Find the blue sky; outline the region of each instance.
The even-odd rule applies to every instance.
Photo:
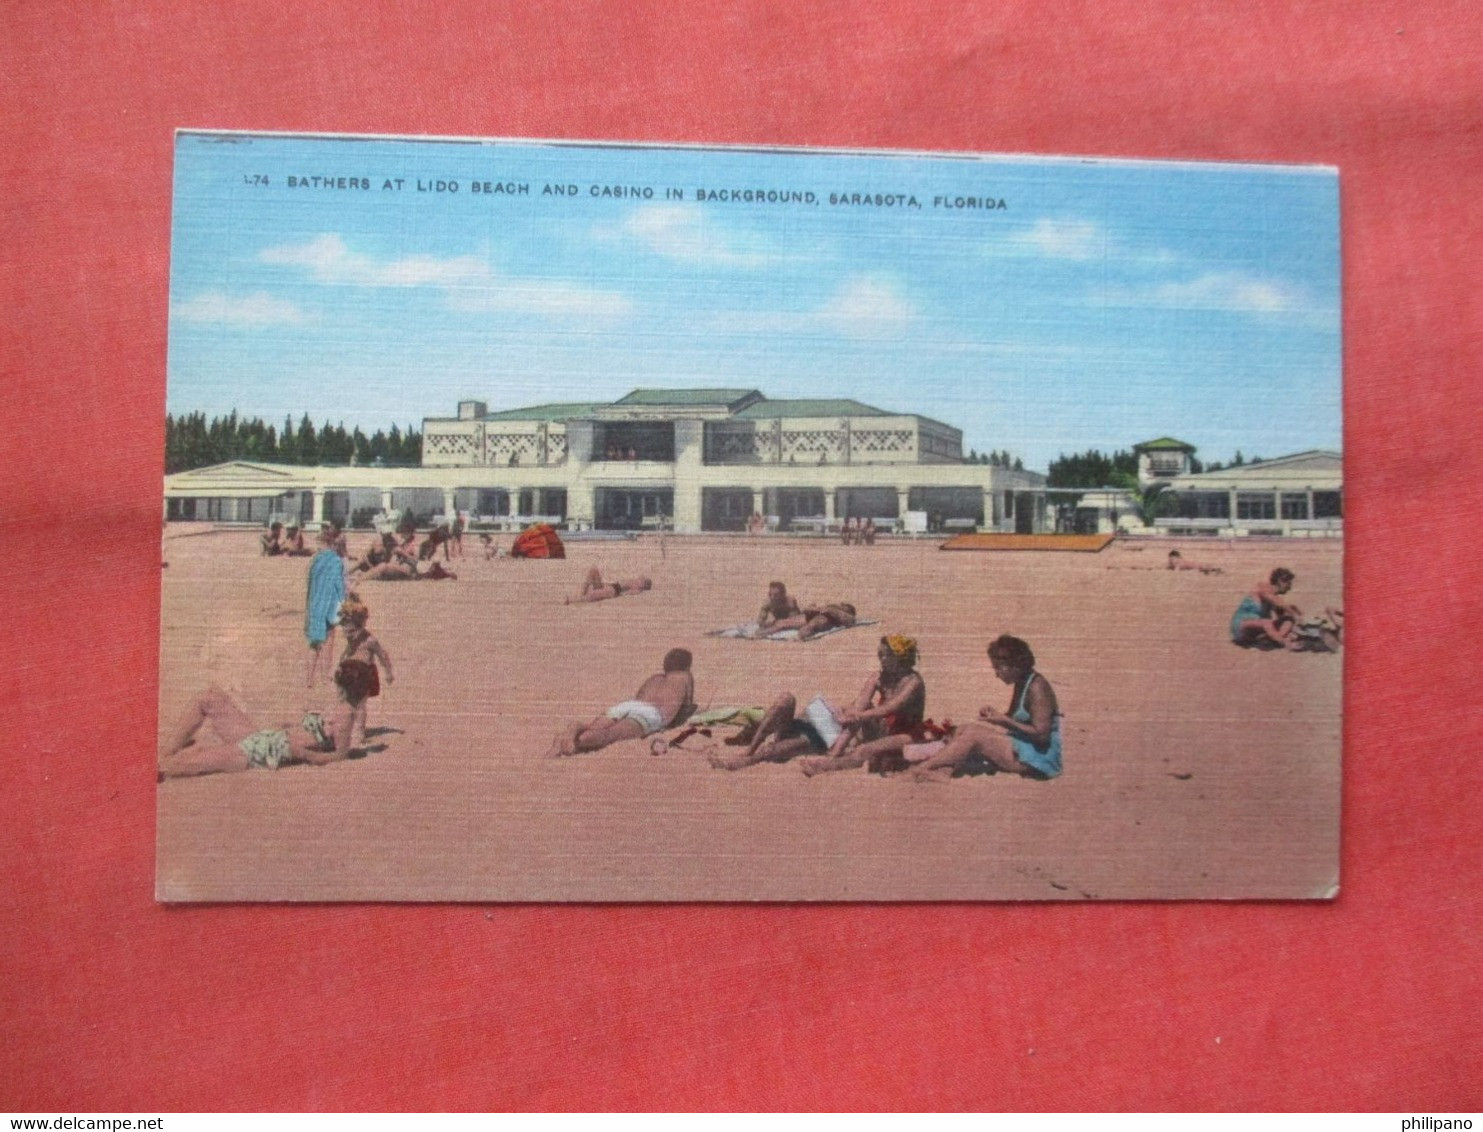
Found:
[[[186,134],[177,139],[172,258],[168,410],[315,420],[371,429],[453,415],[458,399],[483,399],[494,410],[547,401],[613,400],[636,387],[745,386],[775,397],[846,397],[942,420],[963,430],[965,449],[1007,449],[1042,471],[1057,454],[1172,435],[1195,444],[1205,460],[1341,446],[1338,179],[1333,169],[1024,158]],[[813,203],[697,200],[698,189],[814,193]],[[359,178],[370,188],[290,187],[289,178]],[[899,195],[905,204],[829,204],[829,194]],[[1004,200],[1005,208],[943,207],[936,200]],[[472,192],[474,185],[528,185],[528,194]],[[544,194],[545,186],[574,186],[570,195]]]

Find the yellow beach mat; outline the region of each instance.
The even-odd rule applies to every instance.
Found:
[[[951,537],[939,547],[944,550],[968,550],[1013,551],[1034,550],[1080,552],[1099,552],[1112,542],[1116,536],[1109,534],[1024,534],[966,533]]]

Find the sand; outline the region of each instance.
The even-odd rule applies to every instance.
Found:
[[[1243,593],[1278,564],[1297,572],[1292,598],[1309,611],[1341,604],[1342,548],[1339,540],[1117,543],[1099,554],[942,552],[932,540],[845,547],[829,539],[674,537],[570,545],[566,561],[484,560],[471,537],[453,583],[362,583],[374,632],[393,657],[397,678],[369,708],[373,753],[344,763],[171,780],[159,784],[157,893],[162,900],[632,901],[1316,898],[1337,889],[1342,656],[1245,651],[1228,643],[1228,620]],[[564,760],[542,758],[558,728],[630,697],[672,645],[692,649],[699,705],[766,705],[782,690],[847,703],[870,675],[882,631],[918,636],[931,716],[964,721],[986,703],[1006,709],[1010,690],[992,677],[984,646],[1002,631],[1028,640],[1062,704],[1066,773],[1047,783],[1000,775],[925,784],[849,771],[808,779],[792,764],[714,771],[705,758],[727,731],[654,757],[643,740]],[[263,727],[335,705],[332,685],[304,688],[303,605],[307,560],[260,558],[255,533],[171,524],[164,545],[161,718],[168,725],[208,682],[227,688]],[[796,645],[713,638],[704,633],[752,617],[775,577],[803,600],[848,600],[881,624]],[[562,605],[594,563],[610,578],[651,575],[653,591],[592,605]],[[1219,575],[1159,570],[1171,545],[1189,558],[1223,567]]]

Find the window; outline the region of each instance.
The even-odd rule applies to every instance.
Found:
[[[1313,492],[1313,518],[1318,519],[1342,518],[1342,492]]]
[[[1306,493],[1283,493],[1281,497],[1281,508],[1282,518],[1286,520],[1307,520],[1309,517],[1308,498]]]
[[[1149,459],[1149,471],[1151,475],[1164,477],[1175,476],[1182,472],[1184,462],[1181,454],[1152,454]]]
[[[1272,520],[1276,518],[1275,500],[1272,493],[1237,493],[1237,519],[1258,520]]]

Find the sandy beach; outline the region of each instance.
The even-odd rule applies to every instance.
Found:
[[[710,536],[570,543],[565,561],[484,560],[471,537],[452,583],[361,583],[373,631],[394,659],[397,680],[370,704],[371,754],[343,763],[170,780],[159,785],[157,896],[168,901],[282,900],[627,901],[1309,898],[1331,895],[1337,886],[1342,655],[1262,653],[1230,645],[1227,624],[1241,596],[1278,564],[1296,571],[1293,599],[1308,611],[1341,604],[1342,545],[1338,540],[1117,543],[1100,553],[942,552],[934,540],[845,547],[834,541]],[[729,732],[719,729],[656,758],[643,740],[564,760],[542,758],[557,729],[630,697],[671,646],[692,649],[699,706],[766,705],[781,691],[847,704],[871,673],[883,631],[918,637],[931,717],[969,720],[984,703],[1005,709],[1010,691],[990,672],[984,646],[1003,631],[1029,641],[1064,710],[1065,774],[1047,783],[1000,775],[926,784],[850,771],[807,779],[794,764],[714,771],[705,758]],[[333,710],[333,685],[305,689],[304,559],[261,558],[255,533],[171,524],[164,541],[161,718],[167,726],[209,682],[229,690],[262,727],[297,719],[307,707]],[[706,632],[754,617],[773,578],[807,601],[848,600],[876,624],[800,644],[706,637]],[[610,578],[650,575],[653,591],[592,605],[563,605],[592,564]],[[1224,573],[1167,572],[1163,556],[1174,546]],[[370,540],[351,535],[352,555]]]

